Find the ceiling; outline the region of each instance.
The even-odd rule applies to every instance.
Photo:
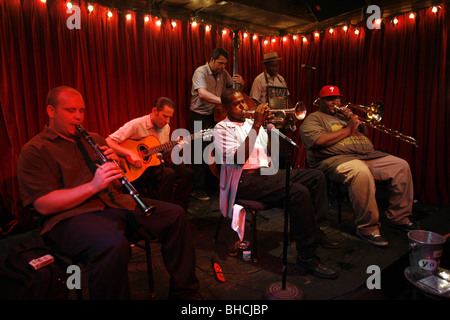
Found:
[[[366,13],[367,5],[379,5],[382,17],[388,17],[409,12],[413,10],[418,10],[436,4],[449,1],[447,0],[436,1],[432,0],[424,1],[413,0],[409,1],[401,0],[315,0],[171,0],[92,0],[103,6],[139,12],[143,12],[169,19],[182,20],[195,19],[201,23],[223,26],[233,30],[240,30],[263,35],[280,36],[288,34],[303,34],[341,24],[357,24],[369,17],[373,12]]]

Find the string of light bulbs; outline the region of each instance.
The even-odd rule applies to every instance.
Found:
[[[256,33],[253,34],[252,39],[257,40],[261,38],[264,45],[271,43],[269,42],[275,43],[280,39],[284,42],[288,41],[290,36],[294,41],[301,38],[303,43],[307,43],[309,35],[313,34],[314,38],[316,41],[325,30],[317,30],[307,35],[297,34],[292,34],[281,36],[269,36],[259,35]],[[396,27],[399,23],[398,17],[401,15],[399,14],[393,16],[380,18],[373,21],[374,30],[380,30],[383,23],[389,22]],[[163,24],[163,18],[149,14],[145,14],[143,19],[146,23],[150,21],[151,17],[156,18],[155,24],[159,27]],[[345,24],[341,26],[328,27],[328,31],[332,36],[340,27],[344,32],[348,32],[350,28],[348,24]],[[436,15],[442,7],[438,5],[434,5],[420,10],[431,10],[432,13]],[[94,3],[87,1],[83,1],[85,2],[88,13],[91,14],[95,11]],[[105,9],[107,17],[110,18],[114,17],[113,9],[104,7],[99,4],[95,4],[97,6]],[[221,30],[222,35],[227,35],[231,29],[225,27],[217,26],[217,28]],[[195,28],[200,24],[195,18],[191,18],[190,23],[191,27]],[[133,16],[131,10],[124,13],[127,21],[132,20]],[[409,19],[415,20],[417,13],[415,12],[406,13]],[[354,26],[353,33],[357,36],[359,35],[362,27]],[[73,0],[67,0],[66,5],[69,10],[72,9],[73,4]],[[176,28],[177,24],[176,20],[171,19],[170,24],[172,28]],[[205,24],[205,32],[211,32],[211,24]],[[249,32],[239,30],[242,34],[244,38],[249,38]],[[46,4],[47,0],[36,0]]]

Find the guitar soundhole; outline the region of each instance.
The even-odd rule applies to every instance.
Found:
[[[149,154],[147,146],[146,146],[142,144],[138,146],[138,152],[139,152],[141,156],[144,161],[144,163],[147,163],[150,159],[150,154]]]

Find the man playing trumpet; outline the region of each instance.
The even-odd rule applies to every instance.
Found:
[[[387,217],[393,225],[407,231],[415,229],[415,225],[408,219],[412,212],[413,198],[413,184],[412,177],[408,163],[402,159],[374,149],[372,142],[366,137],[367,129],[360,119],[354,115],[347,116],[347,121],[336,117],[337,107],[341,106],[341,95],[338,87],[328,85],[321,89],[319,95],[319,110],[307,116],[300,128],[300,133],[303,145],[307,151],[307,158],[309,166],[323,171],[331,180],[343,183],[348,186],[349,197],[356,215],[356,231],[358,236],[374,245],[381,246],[388,246],[388,241],[380,234],[379,213],[375,195],[376,190],[375,181],[389,181],[389,205],[386,211]]]
[[[285,200],[285,192],[286,170],[279,170],[269,173],[273,158],[270,154],[269,136],[262,126],[266,121],[270,111],[267,103],[259,105],[255,111],[253,120],[245,119],[244,112],[248,107],[242,94],[234,89],[226,89],[221,96],[221,100],[228,113],[227,118],[217,124],[214,129],[214,142],[217,155],[222,159],[220,190],[220,207],[223,214],[231,217],[233,204],[236,198],[266,202],[275,206]],[[296,268],[303,273],[311,273],[318,277],[332,279],[337,278],[337,272],[323,265],[317,255],[319,245],[323,243],[324,237],[316,223],[317,216],[326,214],[327,208],[326,179],[321,171],[313,169],[293,169],[291,176],[290,199],[288,211],[292,226],[292,231],[298,253]]]

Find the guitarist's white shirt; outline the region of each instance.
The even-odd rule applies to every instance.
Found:
[[[149,114],[142,117],[136,118],[126,123],[116,131],[109,136],[113,141],[119,144],[126,140],[140,140],[145,138],[149,136],[154,136],[158,139],[161,144],[163,144],[170,141],[170,126],[167,124],[161,129],[154,126],[152,122]]]

